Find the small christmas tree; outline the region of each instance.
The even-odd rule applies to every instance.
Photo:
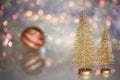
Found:
[[[78,27],[76,35],[76,39],[74,43],[74,52],[75,50],[73,57],[73,63],[78,69],[79,67],[79,74],[82,75],[87,75],[91,74],[91,69],[89,69],[94,63],[96,55],[95,46],[93,35],[91,31],[91,29],[87,21],[87,19],[84,11],[82,11],[81,14],[80,22],[80,26]],[[87,72],[88,74],[85,73]]]
[[[108,75],[111,71],[108,67],[107,69],[107,65],[112,63],[114,60],[113,54],[112,53],[112,49],[109,39],[108,33],[106,28],[105,27],[102,38],[100,45],[99,54],[99,60],[100,64],[105,66],[102,70],[101,68],[101,73],[102,73],[106,75],[106,72]]]

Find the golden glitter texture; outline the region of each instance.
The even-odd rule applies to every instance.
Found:
[[[96,53],[94,40],[92,32],[90,27],[87,21],[87,19],[84,11],[82,11],[81,14],[79,25],[80,25],[77,30],[76,37],[74,44],[74,51],[73,60],[73,64],[76,65],[74,66],[78,68],[82,68],[86,69],[93,65],[94,65],[95,60],[96,56]]]
[[[104,65],[110,64],[114,61],[114,57],[113,57],[111,44],[109,40],[109,38],[108,33],[106,28],[105,27],[102,38],[100,45],[99,52],[99,60],[100,64],[106,66]]]

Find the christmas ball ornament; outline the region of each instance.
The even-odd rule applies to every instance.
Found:
[[[87,68],[86,69],[83,68],[79,69],[78,75],[79,74],[82,76],[90,76],[92,72],[92,70]]]
[[[39,28],[34,26],[30,27],[24,30],[21,35],[21,39],[23,43],[24,43],[26,47],[32,50],[36,50],[40,48],[39,47],[43,46],[45,42],[44,35],[43,31]]]
[[[111,69],[107,68],[102,68],[101,70],[101,74],[105,77],[109,77],[110,73],[111,73]]]
[[[25,54],[22,61],[22,68],[27,72],[31,73],[35,73],[42,70],[42,69],[44,65],[44,60],[38,55],[40,54],[32,53],[28,53],[30,54]]]

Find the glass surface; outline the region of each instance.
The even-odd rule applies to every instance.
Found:
[[[120,23],[120,1],[118,0],[1,0],[0,3],[0,80],[85,80],[77,74],[77,70],[74,67],[72,63],[73,48],[73,44],[75,37],[77,28],[79,25],[79,20],[82,8],[86,11],[87,19],[90,25],[95,38],[96,48],[99,48],[99,43],[101,39],[102,32],[105,26],[106,26],[109,32],[110,40],[112,45],[113,51],[113,53],[115,57],[115,62],[109,66],[112,70],[112,72],[110,76],[106,78],[105,78],[100,74],[100,70],[103,66],[98,66],[92,67],[93,72],[89,80],[119,80],[120,76]],[[46,42],[44,46],[43,46],[38,50],[33,52],[27,48],[25,46],[21,41],[20,36],[23,30],[28,27],[34,25],[42,29],[45,35]],[[44,67],[41,67],[43,71],[38,71],[34,73],[29,73],[24,70],[21,63],[24,54],[28,54],[31,53],[39,54],[41,58],[44,58],[45,63]]]

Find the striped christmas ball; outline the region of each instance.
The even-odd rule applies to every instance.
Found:
[[[23,70],[27,71],[25,72],[34,73],[42,70],[44,64],[44,60],[41,58],[39,54],[33,53],[28,53],[30,54],[25,54],[22,61],[22,66]]]
[[[32,50],[36,50],[40,48],[39,47],[43,46],[45,42],[44,35],[43,31],[39,28],[34,26],[30,27],[29,27],[24,30],[21,35],[21,39],[22,41],[26,47]]]

